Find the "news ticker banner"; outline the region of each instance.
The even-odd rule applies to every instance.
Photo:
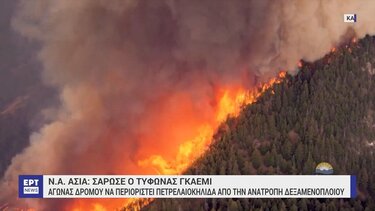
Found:
[[[22,198],[352,198],[356,197],[356,177],[349,175],[240,175],[172,175],[168,176],[154,175],[149,176],[143,175],[125,175],[121,176],[95,175],[19,175],[19,197]]]

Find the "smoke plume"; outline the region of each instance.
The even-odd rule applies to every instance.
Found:
[[[179,145],[173,141],[188,137],[197,132],[186,130],[189,126],[212,118],[215,103],[214,97],[219,87],[238,86],[249,88],[260,82],[276,75],[279,70],[295,70],[297,62],[301,59],[312,61],[322,56],[341,41],[349,32],[358,37],[375,32],[375,2],[371,0],[354,0],[343,3],[339,0],[322,0],[318,1],[304,0],[163,0],[82,0],[78,1],[26,0],[21,2],[13,20],[14,28],[23,35],[42,44],[38,54],[43,67],[44,82],[60,89],[61,105],[47,116],[53,121],[31,135],[30,144],[23,152],[14,157],[1,183],[0,199],[12,199],[17,197],[17,175],[22,174],[117,174],[150,173],[148,169],[140,170],[137,161],[153,153],[163,152],[165,156],[174,156],[165,149],[174,149]],[[42,201],[30,200],[31,206],[46,210],[56,209],[69,201]],[[359,22],[352,24],[342,22],[344,13],[356,13]]]

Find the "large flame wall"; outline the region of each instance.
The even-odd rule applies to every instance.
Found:
[[[143,146],[140,151],[142,155],[141,159],[137,161],[139,167],[137,173],[170,174],[180,174],[201,155],[203,154],[212,141],[212,137],[219,125],[225,121],[227,117],[236,117],[240,112],[242,107],[255,102],[261,94],[272,87],[272,85],[279,83],[287,73],[282,71],[274,78],[265,83],[248,90],[238,87],[230,87],[222,88],[216,93],[215,102],[212,106],[213,114],[204,119],[200,119],[201,114],[192,112],[191,103],[180,96],[173,98],[172,103],[168,105],[172,110],[168,109],[168,113],[166,117],[161,114],[162,120],[157,122],[159,126],[152,127],[157,135],[152,137],[158,143],[162,143],[159,145]],[[77,211],[92,210],[99,211],[110,210],[115,208],[120,205],[137,210],[140,202],[147,204],[148,201],[127,200],[103,200],[103,202],[82,200],[76,200],[72,206],[72,210]],[[150,141],[140,141],[143,143],[150,143]],[[173,108],[177,110],[173,112]]]

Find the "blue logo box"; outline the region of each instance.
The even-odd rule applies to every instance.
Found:
[[[18,180],[19,186],[19,198],[43,198],[43,175],[19,175],[19,182]]]

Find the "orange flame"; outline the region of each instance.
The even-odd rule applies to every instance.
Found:
[[[238,116],[243,106],[254,103],[261,95],[263,93],[273,85],[281,82],[281,81],[286,75],[286,71],[281,71],[277,77],[272,79],[268,82],[263,84],[257,89],[247,91],[242,88],[228,88],[221,90],[218,99],[219,102],[217,107],[215,120],[211,124],[208,122],[200,125],[198,134],[193,138],[182,143],[179,147],[177,155],[174,160],[168,160],[159,155],[153,155],[146,159],[138,162],[139,166],[153,168],[159,174],[180,174],[194,161],[203,154],[211,142],[213,134],[219,125],[226,120],[227,117],[234,117]]]
[[[238,116],[243,106],[254,103],[261,95],[275,84],[280,83],[286,75],[286,71],[281,71],[277,77],[273,78],[266,83],[262,84],[255,89],[248,91],[240,87],[229,87],[223,88],[217,91],[216,101],[213,118],[197,125],[193,125],[195,128],[196,134],[186,140],[172,140],[169,142],[180,141],[174,157],[167,157],[162,154],[151,153],[147,158],[138,160],[138,167],[146,169],[151,169],[158,174],[180,174],[185,170],[197,159],[203,154],[211,143],[214,133],[220,125],[222,123],[229,117],[234,117]],[[77,211],[89,210],[102,211],[110,210],[109,207],[125,207],[125,210],[138,210],[150,203],[153,199],[127,199],[124,205],[124,199],[120,204],[111,200],[101,203],[101,201],[95,201],[95,203],[82,200],[75,201],[70,210]],[[173,124],[173,121],[168,120],[168,124]],[[179,136],[166,136],[169,137],[181,137]],[[172,127],[175,125],[171,125],[168,127]],[[185,121],[183,118],[181,122]]]

